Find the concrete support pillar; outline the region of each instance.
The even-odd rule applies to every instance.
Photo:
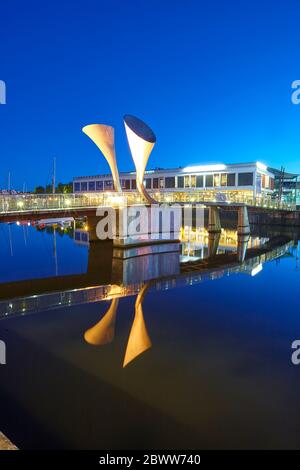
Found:
[[[210,258],[216,256],[219,244],[221,233],[222,232],[209,232],[208,243],[208,255]]]
[[[250,227],[248,215],[248,210],[246,205],[239,207],[238,212],[238,225],[237,229],[238,235],[249,235],[250,233]]]
[[[221,232],[221,225],[220,221],[219,208],[215,206],[210,206],[209,209],[209,215],[208,228],[208,232],[212,232],[210,233],[217,232]]]
[[[237,253],[238,261],[242,263],[243,262],[244,262],[246,255],[248,242],[250,237],[250,235],[248,234],[242,235],[244,234],[238,234],[238,238]]]

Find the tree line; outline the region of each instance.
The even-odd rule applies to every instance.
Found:
[[[62,182],[58,183],[55,189],[55,192],[65,194],[74,192],[73,191],[73,186],[72,182],[68,183],[60,183]],[[35,187],[34,192],[36,194],[50,194],[53,192],[53,188],[52,184],[49,184],[45,186],[40,185]]]

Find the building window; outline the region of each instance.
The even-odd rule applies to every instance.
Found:
[[[131,189],[134,190],[136,189],[136,179],[132,179],[131,182]]]
[[[165,188],[175,188],[175,177],[166,177],[165,180]]]
[[[190,177],[191,176],[188,175],[184,176],[184,186],[185,188],[189,188],[190,186]]]
[[[215,187],[219,187],[220,185],[220,174],[214,174],[214,185]]]
[[[96,191],[103,191],[103,182],[102,180],[98,180],[97,182],[96,180]]]
[[[87,191],[87,182],[81,182],[81,191]]]
[[[113,184],[112,180],[105,180],[104,183],[104,190],[113,190]]]
[[[253,173],[239,173],[238,176],[238,186],[249,186],[253,185]]]
[[[266,175],[265,178],[265,188],[268,189],[269,189],[270,185],[270,179],[268,175]]]
[[[124,186],[125,190],[130,190],[130,181],[131,180],[127,179],[125,180],[124,181]]]
[[[153,187],[154,189],[158,189],[158,178],[153,178]]]
[[[95,181],[90,181],[88,184],[88,190],[91,191],[95,191]]]
[[[177,187],[180,188],[184,188],[184,177],[182,176],[178,176],[177,179]]]
[[[197,176],[196,179],[196,187],[199,188],[203,188],[203,176],[201,175],[202,176]]]
[[[144,183],[146,188],[147,189],[151,189],[151,178],[146,178]]]
[[[235,186],[235,180],[236,178],[235,173],[228,173],[227,176],[227,187],[230,187]]]
[[[213,187],[213,175],[206,175],[206,179],[205,177],[206,182],[206,184],[205,182],[206,187]]]
[[[76,182],[78,183],[74,183],[74,192],[80,192],[80,183]]]
[[[225,173],[223,174],[221,174],[221,186],[226,187],[227,185],[227,174]]]
[[[164,188],[164,179],[165,178],[161,177],[159,179],[159,188],[162,189]]]
[[[194,188],[196,187],[196,177],[197,176],[193,175],[191,177],[191,187]]]

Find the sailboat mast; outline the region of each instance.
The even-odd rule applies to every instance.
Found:
[[[55,194],[56,182],[56,157],[54,157],[53,162],[53,175],[52,184],[53,182],[52,190],[53,194]]]

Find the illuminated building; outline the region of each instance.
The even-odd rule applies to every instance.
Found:
[[[189,198],[223,201],[235,201],[249,199],[269,198],[274,192],[274,174],[266,166],[259,162],[245,163],[187,166],[171,169],[156,169],[143,171],[148,158],[144,158],[140,171],[134,172],[120,173],[120,184],[123,192],[136,191],[141,183],[140,178],[143,174],[143,186],[149,195],[156,199],[161,195],[169,194],[173,201],[180,201]],[[114,190],[113,178],[109,173],[95,176],[79,177],[73,178],[73,193],[101,192]]]

